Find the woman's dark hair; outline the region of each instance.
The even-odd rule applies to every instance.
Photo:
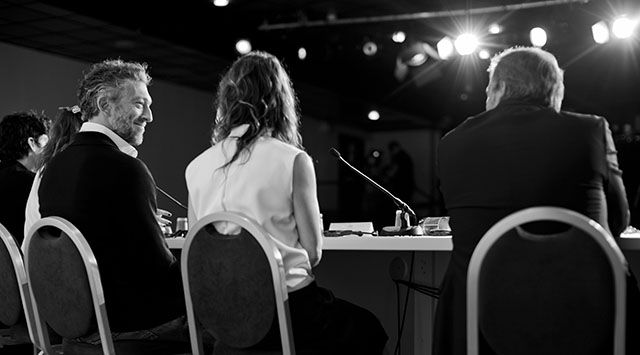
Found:
[[[247,54],[236,60],[220,82],[218,89],[216,103],[216,118],[212,128],[212,143],[215,144],[228,137],[231,131],[238,126],[245,124],[249,125],[247,132],[237,140],[237,149],[234,156],[222,167],[226,167],[235,161],[244,151],[248,151],[253,143],[261,136],[266,134],[281,141],[302,149],[302,140],[299,131],[299,116],[297,110],[298,102],[289,77],[279,60],[274,56],[265,52],[255,51]]]
[[[61,108],[49,131],[49,140],[43,151],[41,159],[38,168],[42,168],[41,175],[46,168],[47,163],[57,154],[65,149],[70,143],[73,137],[79,130],[82,124],[81,113],[77,106],[70,108],[65,107]]]

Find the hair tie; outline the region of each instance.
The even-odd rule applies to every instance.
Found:
[[[74,114],[80,113],[81,111],[80,107],[76,105],[75,105],[71,107],[60,107],[57,109],[66,110],[72,112]]]

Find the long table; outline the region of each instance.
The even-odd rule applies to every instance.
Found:
[[[392,354],[396,344],[397,312],[395,283],[390,280],[389,271],[391,263],[401,259],[408,265],[414,259],[412,280],[419,284],[439,286],[453,246],[451,236],[362,236],[348,235],[337,237],[324,237],[323,244],[324,255],[321,263],[314,271],[319,284],[334,291],[336,296],[355,303],[370,310],[378,316],[390,337],[387,347]],[[404,333],[402,340],[402,354],[431,355],[431,338],[436,300],[428,296],[416,292],[411,294]],[[637,258],[640,250],[640,233],[630,233],[617,239],[618,244],[628,257]],[[182,249],[185,238],[166,238],[170,249]],[[630,258],[631,266],[640,265],[640,261],[633,264]],[[404,289],[401,299],[404,303]]]
[[[389,269],[392,262],[402,258],[409,267],[411,259],[415,259],[414,264],[413,280],[419,283],[437,286],[448,259],[449,252],[452,248],[451,236],[365,236],[348,235],[337,237],[324,237],[323,244],[324,253],[320,265],[313,270],[320,286],[330,289],[339,297],[368,309],[378,316],[389,336],[387,347],[388,353],[393,353],[397,337],[397,303],[396,286],[389,276]],[[411,293],[402,340],[402,354],[430,354],[433,312],[435,308],[435,299],[416,293]],[[182,249],[185,238],[167,238],[168,247],[175,250]],[[404,304],[406,288],[402,288],[400,301]]]
[[[347,235],[338,237],[325,237],[323,241],[323,250],[346,250],[381,251],[452,251],[452,236],[365,236]],[[640,250],[640,232],[634,233],[625,233],[616,241],[622,250]],[[166,240],[170,249],[181,249],[184,243],[184,238],[167,238]]]
[[[324,237],[323,244],[323,250],[348,250],[389,251],[448,251],[452,250],[452,243],[451,236],[365,236],[347,235],[338,237]],[[182,249],[185,238],[167,238],[166,240],[170,249]]]

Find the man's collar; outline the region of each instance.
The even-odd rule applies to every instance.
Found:
[[[114,132],[105,126],[97,123],[89,122],[84,122],[81,127],[80,132],[97,132],[102,133],[108,136],[116,145],[120,151],[132,157],[137,158],[138,152],[136,149]]]

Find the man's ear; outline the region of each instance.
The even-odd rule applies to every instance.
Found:
[[[492,78],[489,83],[486,89],[486,93],[487,97],[486,99],[485,108],[488,110],[494,109],[500,102],[506,90],[506,86],[504,82],[501,81],[497,82]]]
[[[110,111],[110,103],[109,99],[105,96],[102,95],[97,98],[97,106],[100,112],[105,112],[103,113],[108,114]]]
[[[497,105],[500,102],[506,90],[506,85],[504,81],[498,81],[491,89],[493,95]]]
[[[35,152],[37,151],[35,150],[40,148],[37,141],[33,137],[29,137],[27,140],[27,142],[31,150],[31,151]]]
[[[498,95],[501,96],[503,95],[506,89],[506,85],[504,81],[498,81],[498,82],[493,84],[493,85],[490,89],[493,93]]]

